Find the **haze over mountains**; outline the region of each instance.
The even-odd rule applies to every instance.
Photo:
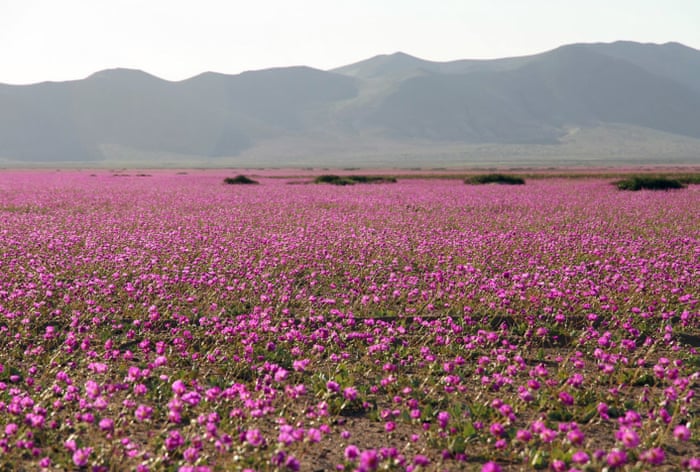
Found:
[[[618,42],[610,44],[573,44],[532,56],[491,60],[427,61],[401,53],[379,56],[327,72],[304,67],[277,68],[232,75],[205,73],[180,82],[169,82],[137,70],[116,69],[98,72],[82,80],[17,86],[0,84],[0,166],[52,165],[109,166],[330,166],[533,165],[649,163],[662,164],[700,163],[700,51],[673,42],[661,45]]]

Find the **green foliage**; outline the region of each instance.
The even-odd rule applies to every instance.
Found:
[[[494,184],[517,185],[521,185],[525,184],[525,180],[523,178],[511,175],[497,174],[482,174],[469,177],[465,179],[465,183],[471,185],[489,184],[496,183]]]
[[[239,175],[233,178],[229,177],[224,179],[224,183],[226,184],[239,185],[243,185],[258,184],[259,182],[252,179],[244,175]]]
[[[353,185],[356,183],[394,183],[397,181],[395,177],[379,176],[351,175],[346,176],[330,175],[320,175],[313,181],[316,183],[325,183],[342,186],[347,185]]]
[[[631,177],[615,182],[618,189],[623,190],[636,191],[644,189],[649,190],[659,190],[680,189],[685,187],[680,180],[666,177],[656,176],[631,176]]]

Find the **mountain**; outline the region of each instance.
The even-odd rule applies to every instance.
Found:
[[[300,67],[277,68],[230,75],[208,72],[183,81],[169,82],[138,70],[116,69],[101,71],[81,80],[17,86],[0,84],[0,163],[7,166],[56,165],[114,166],[121,165],[157,166],[166,165],[209,166],[366,165],[419,166],[484,164],[484,156],[504,155],[497,162],[556,165],[577,160],[601,162],[700,163],[700,51],[675,43],[658,45],[619,41],[614,43],[572,44],[531,56],[488,60],[428,61],[402,53],[378,56],[329,71]]]

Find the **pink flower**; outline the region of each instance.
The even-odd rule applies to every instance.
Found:
[[[623,427],[616,432],[616,438],[623,443],[626,448],[634,448],[638,446],[640,441],[638,434],[631,428],[627,427]]]
[[[360,453],[359,463],[361,468],[365,468],[367,470],[375,470],[379,467],[380,459],[376,450],[372,449],[368,449],[370,450],[365,450]]]
[[[344,454],[345,458],[349,460],[353,460],[359,456],[360,452],[358,447],[354,445],[350,445],[345,448]]]
[[[447,425],[449,421],[450,417],[449,413],[445,411],[442,411],[438,413],[437,417],[439,425],[441,429],[446,429]]]
[[[656,447],[657,448],[652,448],[640,454],[640,459],[645,462],[652,465],[660,465],[664,462],[665,458],[665,454],[662,448]]]
[[[624,466],[627,463],[628,459],[626,452],[622,450],[617,449],[613,449],[607,454],[606,459],[606,463],[612,468],[616,468]]]
[[[501,472],[502,468],[495,462],[490,461],[484,464],[481,469],[481,472]]]
[[[558,397],[561,402],[566,406],[570,406],[574,404],[574,399],[572,395],[565,391],[561,391],[563,392],[560,392]]]
[[[675,427],[673,431],[673,435],[676,440],[683,441],[687,441],[689,440],[691,436],[691,432],[690,430],[687,426],[683,425],[679,425]]]
[[[183,458],[188,462],[192,463],[196,461],[199,456],[199,452],[196,448],[192,447],[186,449],[183,453]]]
[[[145,421],[151,418],[154,409],[146,405],[141,404],[136,408],[135,413],[136,418],[140,421]]]
[[[113,429],[114,425],[114,421],[110,418],[102,418],[99,422],[99,426],[101,430],[106,431],[110,431]]]
[[[172,385],[172,389],[175,394],[180,395],[184,394],[187,390],[187,388],[185,384],[182,380],[176,380]]]
[[[521,429],[516,432],[516,438],[518,441],[525,442],[529,442],[532,438],[532,434],[527,430]]]
[[[11,436],[15,434],[16,433],[18,429],[18,425],[14,423],[8,423],[5,428],[5,433],[7,436]]]
[[[590,457],[589,456],[586,452],[579,450],[572,455],[572,462],[581,465],[588,463],[590,461]]]
[[[497,422],[491,425],[489,429],[490,433],[494,436],[499,437],[503,436],[505,433],[505,429],[502,424],[501,424]]]
[[[264,438],[259,429],[251,429],[246,431],[245,435],[245,439],[251,446],[256,447],[261,447],[264,443]]]
[[[353,401],[357,399],[358,393],[357,389],[353,387],[348,387],[343,390],[343,395],[346,400]]]
[[[92,451],[92,448],[87,448],[77,449],[73,454],[72,459],[74,464],[79,467],[83,467],[87,465],[89,457]]]

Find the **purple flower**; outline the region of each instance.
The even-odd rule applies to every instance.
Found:
[[[141,404],[136,408],[135,413],[136,418],[140,421],[145,421],[151,418],[154,409],[146,405]]]
[[[628,459],[626,452],[622,450],[617,449],[613,449],[607,454],[606,459],[606,463],[612,468],[616,468],[624,466],[627,463]]]
[[[490,461],[484,464],[481,469],[481,472],[501,472],[502,468],[495,462]]]
[[[574,399],[572,395],[565,391],[563,391],[559,393],[558,397],[561,402],[566,406],[570,406],[574,404]]]
[[[505,430],[504,426],[500,423],[496,422],[491,425],[489,429],[490,433],[494,436],[499,437],[503,436],[505,434]]]
[[[628,449],[637,447],[640,443],[640,439],[636,431],[631,428],[627,427],[623,427],[616,432],[616,438]]]
[[[428,457],[419,454],[414,457],[413,462],[415,465],[424,467],[430,464],[430,460]]]
[[[370,450],[365,450],[360,453],[359,464],[361,468],[365,468],[367,470],[375,470],[378,468],[380,461],[377,451],[373,449],[368,449]]]
[[[261,447],[264,443],[264,438],[259,429],[251,429],[246,431],[245,435],[245,439],[251,446],[256,447]]]
[[[652,448],[640,454],[640,459],[645,462],[651,465],[662,465],[665,459],[665,454],[663,449],[659,447],[655,447],[657,448]]]
[[[188,447],[183,453],[183,457],[186,461],[190,463],[194,463],[197,459],[199,456],[199,452],[196,448],[192,447]]]
[[[687,441],[689,440],[691,436],[691,432],[690,430],[687,426],[683,425],[679,425],[675,427],[673,431],[673,435],[676,440],[683,441]]]
[[[106,431],[112,431],[114,426],[114,421],[110,418],[102,418],[99,422],[99,426],[101,430]]]
[[[445,411],[442,411],[438,413],[437,417],[439,425],[441,429],[446,429],[448,423],[450,419],[450,417],[449,413]]]
[[[89,457],[93,449],[88,447],[89,448],[76,449],[73,454],[72,459],[74,464],[79,467],[83,467],[87,465]]]
[[[182,380],[176,380],[172,385],[172,389],[175,394],[180,395],[184,394],[187,390],[187,388],[185,384]]]
[[[358,393],[357,389],[353,387],[348,387],[343,390],[343,395],[346,400],[353,401],[357,399]]]
[[[345,448],[344,454],[345,458],[349,460],[353,460],[359,456],[360,452],[358,447],[354,445],[350,445]]]
[[[589,456],[586,452],[579,450],[572,455],[572,462],[577,463],[575,464],[583,465],[589,462],[590,461],[590,457]]]

